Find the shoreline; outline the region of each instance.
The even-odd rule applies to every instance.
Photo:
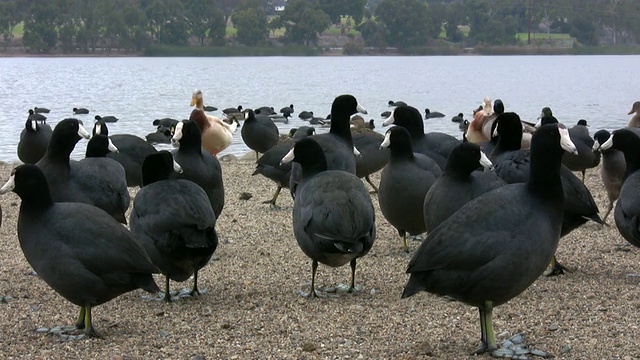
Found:
[[[204,47],[190,46],[186,47],[154,46],[143,51],[129,52],[123,52],[65,53],[58,51],[47,53],[32,53],[16,48],[5,51],[0,51],[0,58],[13,58],[17,57],[32,58],[85,57],[89,58],[128,57],[253,57],[276,56],[290,57],[309,56],[325,56],[329,57],[344,56],[364,56],[373,57],[380,56],[384,57],[395,56],[556,56],[623,55],[640,55],[640,46],[596,47],[580,47],[570,48],[548,47],[524,47],[520,46],[460,48],[426,47],[406,49],[402,50],[392,49],[385,51],[366,49],[360,53],[350,54],[345,54],[342,48],[314,48],[292,47]]]

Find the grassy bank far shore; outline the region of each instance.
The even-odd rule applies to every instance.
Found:
[[[581,46],[569,48],[555,47],[499,46],[479,46],[471,48],[445,47],[420,47],[400,49],[390,48],[384,50],[367,48],[362,48],[357,51],[352,51],[348,54],[341,48],[318,48],[298,46],[260,47],[231,46],[221,47],[204,46],[153,46],[141,51],[126,51],[114,50],[110,51],[80,52],[67,53],[60,51],[56,51],[45,53],[36,53],[28,52],[21,48],[0,49],[0,57],[136,57],[140,56],[157,57],[216,57],[259,56],[445,56],[468,55],[640,55],[640,46],[595,46],[591,47]]]

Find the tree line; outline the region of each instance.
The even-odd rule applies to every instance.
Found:
[[[121,51],[141,51],[153,45],[192,46],[270,46],[274,40],[286,44],[316,47],[320,35],[332,26],[342,29],[342,34],[354,37],[353,42],[376,48],[396,47],[401,48],[427,46],[444,43],[448,46],[509,45],[518,43],[517,33],[541,32],[569,34],[583,45],[597,45],[605,41],[612,44],[637,44],[640,39],[640,0],[630,0],[287,0],[47,0],[0,0],[0,38],[4,47],[18,43],[31,52],[47,53],[56,49],[66,53],[117,49]],[[16,29],[22,25],[22,39],[16,39]],[[284,10],[276,11],[277,6],[284,6]],[[234,30],[227,31],[231,23]]]

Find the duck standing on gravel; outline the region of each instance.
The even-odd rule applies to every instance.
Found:
[[[311,289],[307,297],[317,297],[315,286],[315,275],[319,263],[338,268],[349,262],[351,269],[351,281],[348,291],[355,292],[355,272],[357,259],[367,254],[373,245],[376,233],[374,208],[369,194],[361,180],[353,174],[342,170],[329,170],[322,147],[311,136],[298,141],[292,150],[283,158],[283,162],[295,161],[301,168],[301,176],[295,190],[293,216],[293,231],[300,248],[312,261],[312,272]]]
[[[509,348],[498,349],[492,321],[493,308],[507,302],[527,289],[545,270],[558,245],[561,230],[564,196],[560,177],[561,159],[564,151],[577,152],[564,125],[544,125],[533,136],[531,150],[531,169],[528,181],[524,183],[507,185],[479,196],[465,205],[434,229],[413,256],[406,271],[411,275],[402,294],[403,299],[422,291],[448,296],[479,309],[481,326],[481,345],[474,353],[490,352],[495,356],[510,357],[516,354]],[[515,351],[527,350],[520,348]]]

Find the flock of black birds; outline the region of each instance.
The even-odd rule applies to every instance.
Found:
[[[446,296],[480,309],[481,343],[477,353],[488,351],[497,356],[512,356],[508,349],[499,349],[492,323],[492,309],[519,295],[550,267],[546,275],[558,275],[567,269],[554,259],[559,239],[590,220],[603,224],[617,199],[613,218],[622,236],[635,246],[640,246],[640,130],[633,126],[609,132],[601,129],[591,137],[584,119],[569,129],[555,118],[549,108],[543,108],[539,123],[529,132],[516,113],[506,112],[500,99],[479,108],[461,141],[448,134],[424,131],[424,114],[406,103],[389,101],[392,110],[383,124],[391,126],[384,136],[371,130],[359,113],[367,113],[353,95],[340,95],[332,102],[329,133],[318,134],[308,125],[282,138],[273,120],[273,108],[248,109],[232,108],[223,110],[232,123],[242,117],[241,137],[256,154],[256,172],[277,183],[275,195],[265,202],[274,207],[281,188],[289,188],[293,198],[292,229],[301,250],[312,260],[312,281],[308,297],[320,296],[314,285],[319,263],[336,268],[349,263],[353,272],[348,292],[355,291],[356,261],[367,254],[376,240],[376,220],[371,195],[360,178],[366,179],[377,194],[382,214],[403,239],[406,252],[406,236],[428,234],[407,265],[408,280],[401,297],[405,298],[423,291]],[[92,138],[79,119],[66,118],[52,129],[39,115],[47,109],[31,109],[18,146],[18,156],[25,164],[15,168],[0,194],[13,190],[22,198],[18,222],[18,237],[26,259],[45,282],[66,299],[80,307],[80,316],[75,328],[96,336],[91,320],[91,309],[121,294],[139,288],[152,292],[160,291],[151,274],[160,273],[166,277],[163,300],[172,301],[169,280],[182,281],[195,277],[190,295],[199,294],[197,273],[209,262],[219,242],[215,224],[225,206],[221,163],[205,146],[205,133],[221,119],[206,115],[199,90],[199,101],[187,121],[155,120],[154,125],[178,147],[171,152],[159,151],[140,137],[125,134],[109,135],[105,117],[96,116]],[[584,172],[601,164],[602,179],[610,199],[604,220],[584,182]],[[73,161],[69,156],[80,139],[89,139],[85,160]],[[126,227],[125,213],[131,201],[127,187],[140,186]],[[481,131],[489,128],[487,141],[471,142],[471,131]],[[379,188],[368,176],[382,169]],[[294,113],[292,105],[280,111],[286,119]],[[463,122],[461,113],[451,121]],[[640,111],[639,101],[630,113]],[[313,120],[313,114],[307,111],[304,116]],[[573,172],[582,172],[582,182]]]

